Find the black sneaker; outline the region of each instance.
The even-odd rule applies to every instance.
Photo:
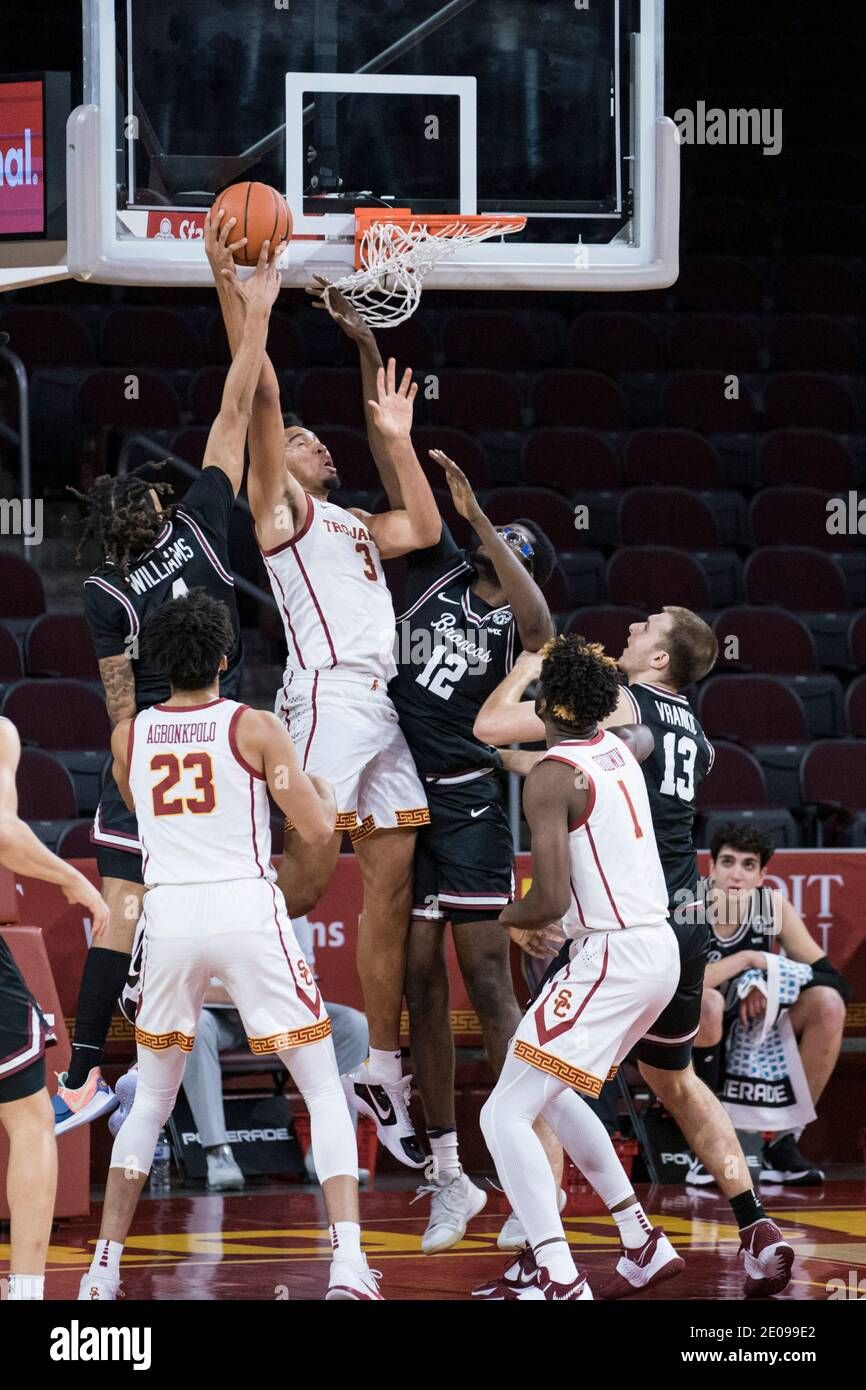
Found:
[[[371,1083],[366,1062],[345,1077],[351,1084],[349,1099],[355,1110],[373,1120],[379,1141],[399,1161],[410,1168],[424,1168],[429,1160],[414,1131],[408,1108],[411,1092],[411,1076],[403,1076],[400,1081],[391,1084]]]
[[[800,1153],[793,1135],[789,1133],[782,1136],[774,1142],[764,1144],[762,1154],[763,1161],[760,1176],[760,1182],[800,1186],[818,1186],[824,1184],[825,1176],[823,1171],[811,1165]]]

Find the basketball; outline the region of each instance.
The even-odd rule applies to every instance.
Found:
[[[238,265],[254,265],[257,261],[264,241],[269,240],[272,249],[281,242],[290,240],[292,232],[292,215],[284,197],[275,188],[263,183],[246,181],[230,186],[217,196],[211,210],[212,218],[220,207],[224,210],[226,218],[236,217],[237,225],[233,230],[232,241],[247,237],[247,243],[233,254]]]

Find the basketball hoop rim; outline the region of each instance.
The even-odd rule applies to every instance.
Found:
[[[354,211],[355,221],[355,267],[357,271],[363,267],[361,248],[365,236],[378,225],[410,230],[414,228],[426,230],[434,238],[457,240],[486,231],[488,236],[497,234],[510,235],[525,229],[527,218],[523,214],[429,214],[415,213],[409,208],[355,207]]]

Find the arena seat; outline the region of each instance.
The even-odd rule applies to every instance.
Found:
[[[0,619],[24,619],[36,617],[45,612],[45,597],[41,577],[35,569],[27,560],[8,554],[0,554]]]
[[[776,266],[773,289],[776,308],[785,312],[847,315],[860,312],[863,300],[862,291],[849,265],[843,261],[809,257],[783,258]]]
[[[755,550],[747,559],[744,569],[746,596],[748,604],[769,604],[787,607],[796,612],[844,610],[851,607],[843,569],[833,557],[815,549],[779,546]]]
[[[296,322],[286,314],[274,309],[269,320],[267,350],[275,369],[279,371],[290,368],[300,368],[308,365],[308,359]],[[205,363],[217,365],[227,365],[232,361],[221,313],[209,317],[205,330]]]
[[[520,517],[535,520],[546,533],[558,551],[574,549],[581,536],[575,529],[575,516],[573,507],[557,493],[547,488],[528,488],[502,488],[491,490],[485,499],[484,510],[494,525],[501,525]]]
[[[833,551],[846,550],[852,545],[848,535],[830,534],[827,529],[828,515],[827,505],[833,495],[815,487],[776,487],[757,493],[749,506],[749,522],[754,542],[757,546],[805,546]]]
[[[578,634],[593,642],[600,642],[608,654],[617,657],[625,646],[629,635],[629,628],[632,623],[645,621],[647,614],[644,610],[629,607],[598,606],[579,608],[568,615],[564,632]]]
[[[621,430],[627,427],[628,415],[624,393],[619,385],[600,373],[589,371],[561,371],[553,370],[537,375],[530,392],[530,403],[537,425],[584,427],[603,430]]]
[[[779,743],[800,744],[810,741],[806,713],[801,700],[785,683],[771,676],[721,675],[710,677],[699,694],[698,716],[709,737],[726,738],[752,745]]]
[[[25,642],[25,657],[28,676],[45,676],[69,678],[87,681],[99,681],[98,661],[89,628],[84,616],[63,614],[44,614],[28,630]]]
[[[22,740],[50,750],[107,750],[110,742],[111,728],[103,699],[88,685],[73,679],[24,679],[8,687],[2,703],[2,713],[16,724]]]
[[[15,635],[0,622],[0,685],[16,681],[24,676],[21,650]]]
[[[847,324],[825,315],[781,317],[771,328],[768,343],[771,369],[797,370],[851,373],[860,370],[861,357],[854,334]]]
[[[847,729],[850,734],[856,737],[866,738],[866,675],[861,675],[848,687],[845,698],[845,713]]]
[[[726,399],[726,374],[718,371],[681,371],[672,376],[663,391],[663,420],[665,424],[697,430],[706,433],[747,433],[757,428],[758,416],[748,386],[740,381],[740,399]]]
[[[315,367],[304,372],[299,381],[296,398],[296,411],[304,424],[316,429],[321,425],[338,425],[360,430],[364,428],[364,413],[362,401],[360,372],[356,369]]]
[[[727,742],[712,743],[715,755],[710,774],[702,779],[697,790],[696,805],[700,813],[727,808],[743,808],[754,809],[765,808],[768,803],[768,793],[764,774],[758,761],[748,750]]]
[[[816,742],[804,753],[800,766],[801,792],[803,804],[818,818],[816,824],[818,844],[825,843],[827,823],[837,820],[839,808],[843,808],[847,814],[866,811],[866,740],[833,740]]]
[[[88,859],[94,857],[94,846],[91,839],[92,819],[79,819],[64,828],[58,837],[54,851],[63,859]]]
[[[857,483],[857,471],[853,455],[847,442],[834,435],[817,430],[795,429],[780,429],[773,431],[762,439],[759,452],[759,472],[765,486],[786,487],[819,485],[824,488],[844,490],[856,488]]]
[[[448,365],[509,371],[525,371],[538,365],[531,337],[524,323],[518,317],[503,311],[468,310],[451,312],[444,325],[442,339],[445,360]],[[387,347],[391,353],[391,341],[389,335]]]
[[[678,309],[702,312],[725,312],[758,313],[762,307],[763,287],[760,276],[748,261],[729,256],[709,256],[692,255],[684,257],[679,278],[674,288]]]
[[[771,429],[795,426],[849,434],[856,426],[857,413],[852,392],[845,383],[831,376],[804,372],[786,372],[770,377],[767,386],[765,404],[767,426]]]
[[[438,377],[438,398],[428,402],[430,421],[475,432],[490,431],[518,431],[523,423],[521,397],[513,379],[505,373],[479,369],[443,370]],[[424,392],[420,392],[416,402],[416,410]]]
[[[659,611],[665,604],[673,604],[699,611],[713,607],[710,583],[705,569],[695,557],[669,547],[643,547],[615,553],[608,562],[607,575],[608,597],[613,603],[638,607],[645,613]]]
[[[760,367],[760,351],[756,331],[748,321],[728,314],[678,316],[674,321],[669,334],[667,346],[668,361],[673,368],[719,369],[727,372],[754,372]]]
[[[623,544],[631,546],[663,544],[670,538],[673,517],[678,534],[688,539],[689,544],[697,550],[708,550],[720,546],[721,542],[717,520],[712,510],[698,493],[681,487],[637,487],[622,497],[619,508],[619,523]]]
[[[110,310],[103,318],[100,339],[100,357],[107,366],[116,366],[167,369],[197,369],[205,361],[201,336],[185,316],[171,308],[122,306]]]
[[[21,305],[6,309],[0,316],[0,331],[9,332],[13,351],[21,358],[28,370],[45,367],[89,367],[96,363],[96,357],[90,335],[81,317],[68,309]]]
[[[59,820],[64,821],[75,818],[77,811],[74,784],[68,771],[59,761],[48,753],[37,749],[23,748],[16,779],[18,791],[18,812],[23,820]]]
[[[441,357],[437,350],[434,332],[428,321],[417,313],[408,319],[388,329],[386,334],[379,339],[384,361],[393,356],[396,360],[398,371],[402,372],[407,366],[413,369],[415,379],[423,383],[422,377]],[[335,361],[343,365],[358,367],[358,346],[341,332]],[[283,365],[303,365],[287,363]]]
[[[589,429],[545,427],[528,433],[522,446],[521,469],[524,483],[530,486],[547,487],[578,496],[586,490],[616,489],[620,483],[620,467],[614,447],[605,437]]]
[[[445,478],[442,469],[429,458],[429,449],[439,449],[455,461],[466,474],[475,490],[483,490],[491,486],[490,466],[482,445],[467,431],[446,426],[422,426],[413,429],[412,437],[417,456],[428,477],[440,488],[445,484]]]
[[[100,370],[90,373],[80,382],[77,392],[77,414],[84,425],[96,430],[112,426],[121,429],[174,429],[181,424],[180,405],[174,386],[163,376],[153,371],[140,370],[135,373],[135,395],[128,395],[127,371],[120,370]]]
[[[853,617],[848,628],[848,646],[849,658],[856,669],[866,669],[866,609]]]
[[[811,632],[800,618],[784,609],[741,606],[724,610],[716,616],[713,627],[720,644],[720,668],[764,674],[812,674],[819,670],[816,646]],[[739,647],[737,660],[726,661],[725,644],[730,637],[736,637]]]
[[[653,428],[635,431],[626,442],[623,459],[623,479],[626,483],[710,489],[720,486],[721,474],[719,458],[712,444],[700,434],[688,429],[674,429]]]
[[[172,437],[169,444],[169,451],[197,467],[202,467],[205,451],[210,430],[210,426],[190,426],[175,433]]]
[[[771,836],[777,848],[799,848],[802,842],[801,835],[796,821],[790,812],[781,808],[767,809],[748,809],[738,807],[734,810],[712,811],[702,818],[695,837],[697,848],[708,848],[717,829],[734,821],[745,824]]]
[[[863,221],[856,210],[841,201],[791,201],[782,210],[780,231],[780,238],[783,251],[790,254],[845,256],[850,255],[852,247],[862,245],[864,230]],[[844,123],[843,106],[840,93],[836,92],[836,120]],[[845,129],[841,123],[838,129]]]
[[[573,365],[616,374],[627,372],[656,372],[664,369],[664,352],[661,337],[651,322],[637,314],[598,312],[589,311],[581,315],[572,322],[570,333],[571,359]]]

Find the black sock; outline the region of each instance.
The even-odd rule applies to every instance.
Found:
[[[92,946],[87,956],[79,993],[72,1053],[66,1085],[68,1089],[76,1090],[85,1082],[91,1069],[101,1064],[104,1045],[116,1003],[128,976],[131,954]]]
[[[715,1095],[717,1093],[720,1081],[721,1047],[717,1045],[712,1047],[693,1047],[692,1052],[694,1071]]]
[[[738,1224],[738,1228],[742,1230],[760,1220],[766,1219],[766,1213],[759,1198],[754,1189],[750,1188],[730,1199],[730,1205]]]

